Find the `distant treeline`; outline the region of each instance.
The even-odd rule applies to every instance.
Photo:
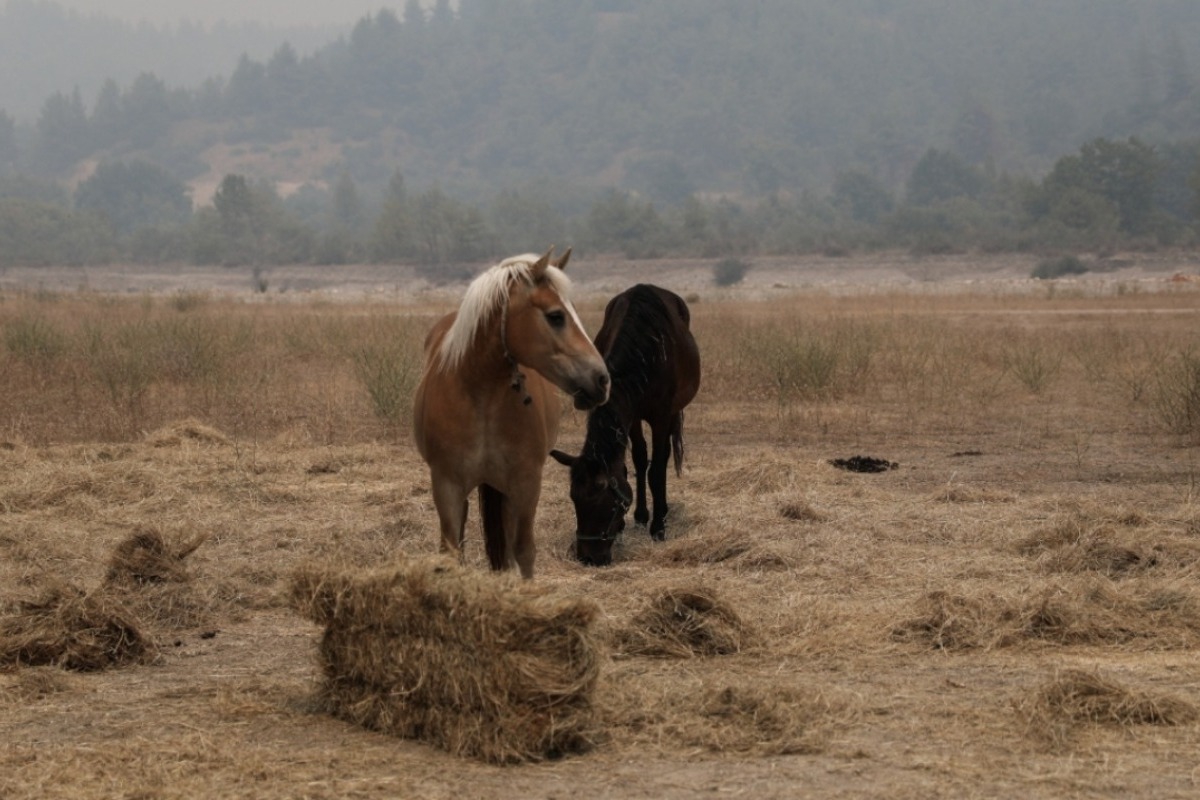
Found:
[[[1098,251],[1195,245],[1200,231],[1200,139],[1153,148],[1134,138],[1123,141],[1097,139],[1059,160],[1041,180],[1015,179],[974,167],[949,151],[930,149],[916,164],[900,197],[865,171],[840,170],[829,193],[795,195],[780,191],[748,202],[687,196],[680,203],[659,205],[630,191],[608,189],[575,210],[538,186],[503,191],[478,206],[455,199],[436,187],[411,192],[398,171],[381,197],[368,201],[349,174],[343,174],[329,191],[304,190],[282,199],[269,184],[231,173],[222,180],[211,205],[192,211],[184,183],[153,163],[139,161],[102,163],[69,197],[59,186],[23,178],[0,179],[0,265],[81,264],[116,260],[257,266],[284,263],[342,264],[369,261],[414,261],[448,277],[458,277],[450,266],[563,242],[638,259],[678,255],[709,257],[821,252],[834,255],[856,250],[899,247],[922,253],[981,250]]]
[[[306,57],[285,43],[266,62],[243,57],[231,74],[185,90],[146,72],[125,87],[110,79],[90,102],[77,90],[51,94],[33,126],[0,111],[0,263],[79,263],[115,259],[241,264],[409,259],[431,264],[468,261],[565,240],[633,256],[829,252],[899,246],[927,252],[949,249],[1097,249],[1191,244],[1196,240],[1200,111],[1200,3],[1063,0],[1057,3],[842,0],[824,2],[693,0],[460,0],[438,0],[429,11],[408,0],[401,13],[384,10],[362,20],[349,35]],[[213,201],[193,210],[186,183],[210,172],[207,153],[217,145],[267,157],[294,149],[296,190],[282,196],[249,165],[225,176]],[[339,155],[310,168],[295,136],[316,129]]]

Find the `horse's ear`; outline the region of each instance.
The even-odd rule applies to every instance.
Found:
[[[530,276],[534,282],[540,281],[544,278],[547,267],[549,266],[551,257],[555,247],[551,246],[544,255],[543,255],[530,267]]]
[[[557,268],[561,271],[565,271],[567,264],[572,253],[572,248],[568,247],[567,249],[554,265]]]
[[[550,450],[550,456],[563,465],[569,467],[573,466],[578,459],[578,456],[572,456],[562,451],[556,449]]]

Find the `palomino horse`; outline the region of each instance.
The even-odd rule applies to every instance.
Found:
[[[469,492],[478,488],[486,551],[493,570],[507,569],[515,562],[524,578],[532,577],[535,554],[533,523],[540,492],[543,463],[556,438],[561,408],[556,386],[572,396],[577,409],[592,409],[608,400],[609,374],[567,297],[570,282],[564,273],[570,250],[552,265],[551,251],[540,257],[533,254],[509,258],[478,276],[468,288],[458,310],[436,322],[425,342],[425,368],[414,398],[414,435],[418,450],[430,469],[433,499],[439,516],[442,551],[461,555]]]
[[[666,500],[666,471],[669,452],[674,454],[676,474],[681,474],[683,451],[682,427],[683,411],[697,393],[700,381],[700,354],[689,328],[691,314],[683,299],[670,291],[652,285],[637,285],[612,299],[606,307],[603,324],[594,341],[604,356],[613,382],[609,403],[589,413],[585,441],[579,457],[554,450],[550,455],[570,468],[570,492],[577,516],[576,555],[585,564],[603,566],[611,563],[613,542],[624,527],[624,516],[633,500],[628,481],[624,454],[630,441],[637,485],[635,521],[649,524],[649,533],[654,540],[663,540],[668,506]],[[649,462],[641,421],[650,425],[653,453]],[[647,468],[654,509],[651,519],[645,497]]]

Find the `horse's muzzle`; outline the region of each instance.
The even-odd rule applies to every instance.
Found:
[[[575,408],[579,410],[590,410],[607,402],[611,386],[610,378],[607,371],[603,370],[594,374],[588,382],[575,390],[572,394]]]

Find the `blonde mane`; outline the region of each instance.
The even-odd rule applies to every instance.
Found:
[[[439,348],[439,363],[442,370],[452,370],[459,367],[479,330],[508,302],[510,288],[518,279],[528,286],[533,287],[532,268],[541,256],[535,254],[525,254],[508,258],[486,270],[470,284],[460,304],[457,315]],[[568,305],[567,295],[570,290],[570,281],[564,272],[553,266],[547,266],[545,273],[546,280]]]

